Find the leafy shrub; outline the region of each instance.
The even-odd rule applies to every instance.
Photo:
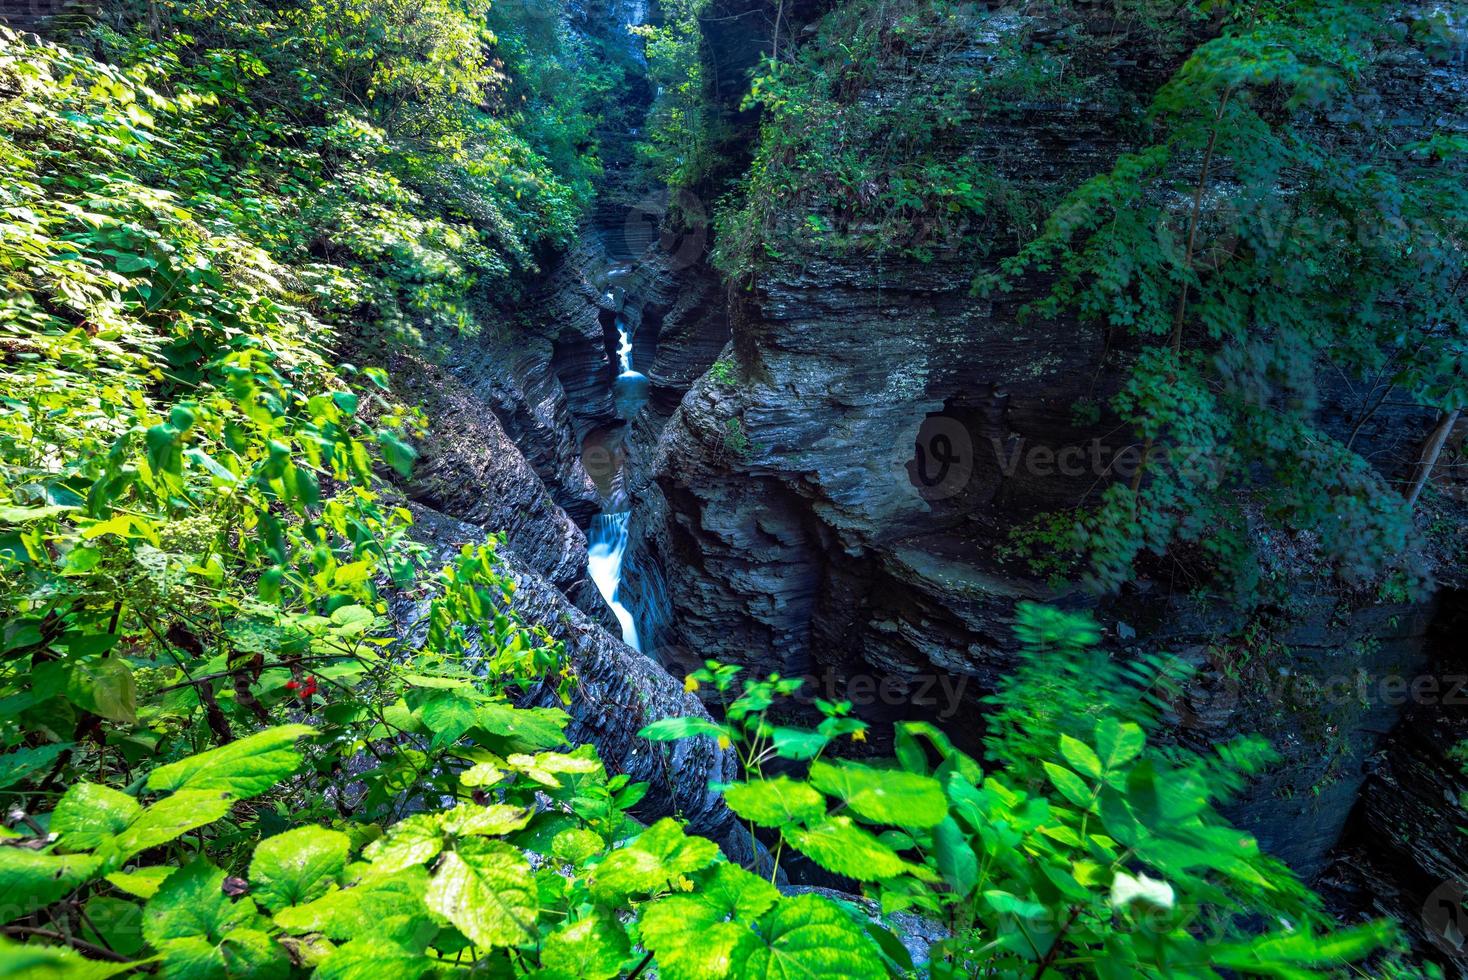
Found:
[[[1447,412],[1465,400],[1462,242],[1468,210],[1461,156],[1452,142],[1431,134],[1399,154],[1385,156],[1321,127],[1323,116],[1369,79],[1380,16],[1376,5],[1323,1],[1236,10],[1219,35],[1201,43],[1153,98],[1148,143],[1071,192],[1052,213],[1040,236],[978,285],[1010,291],[1043,276],[1054,286],[1026,312],[1047,319],[1075,313],[1138,346],[1110,408],[1136,431],[1140,462],[1130,478],[1107,487],[1060,535],[1038,533],[1036,554],[1077,555],[1092,585],[1106,592],[1129,580],[1148,555],[1199,556],[1186,564],[1202,578],[1213,572],[1246,599],[1261,593],[1270,537],[1310,535],[1319,559],[1351,587],[1392,577],[1418,591],[1423,583],[1419,540],[1403,497],[1354,447],[1357,432],[1392,392]],[[1318,419],[1324,377],[1354,379],[1373,394],[1358,407],[1353,433],[1328,430]]]
[[[725,802],[782,856],[788,849],[857,884],[886,911],[915,911],[946,927],[949,936],[932,947],[932,976],[1215,977],[1230,975],[1312,976],[1375,951],[1391,933],[1381,924],[1334,932],[1318,901],[1282,864],[1262,854],[1252,837],[1230,826],[1212,809],[1272,758],[1265,744],[1242,738],[1207,758],[1149,743],[1160,692],[1169,688],[1156,665],[1114,665],[1093,648],[1100,635],[1088,619],[1033,605],[1021,607],[1017,631],[1026,649],[1022,665],[997,694],[985,769],[927,722],[897,725],[895,759],[861,763],[829,758],[840,739],[865,740],[866,724],[849,717],[850,703],[815,700],[826,717],[814,732],[774,723],[770,708],[799,689],[800,680],[745,681],[720,724],[677,718],[655,723],[644,732],[657,740],[710,735],[739,746],[748,777],[725,788]],[[710,685],[732,696],[739,669],[712,664],[690,676],[690,686]],[[882,954],[893,973],[912,969],[901,947],[882,942]],[[690,908],[707,900],[696,896],[681,901]]]

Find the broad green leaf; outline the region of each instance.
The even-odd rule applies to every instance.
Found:
[[[517,945],[535,940],[539,907],[538,892],[529,864],[519,850],[503,842],[473,837],[459,840],[454,851],[446,853],[429,884],[425,899],[427,907],[451,923],[475,944],[485,949]]]
[[[400,944],[382,938],[360,938],[344,944],[325,958],[312,976],[316,980],[416,980],[435,967],[435,960]]]
[[[63,505],[29,506],[0,505],[0,523],[7,524],[19,524],[48,518],[79,509],[75,506]]]
[[[443,850],[444,838],[440,815],[434,814],[415,814],[392,826],[386,836],[375,841],[364,850],[363,858],[371,862],[376,873],[391,873],[417,865],[421,865],[435,857]]]
[[[426,915],[423,901],[428,885],[428,872],[421,866],[412,866],[387,874],[374,874],[339,890],[331,891],[313,902],[283,909],[274,915],[275,924],[292,933],[321,933],[335,940],[346,940],[369,935],[410,943],[422,939]]]
[[[740,817],[765,827],[780,828],[817,819],[825,813],[826,807],[824,798],[807,784],[793,780],[786,776],[779,776],[773,779],[756,780],[728,785],[723,791],[726,804]]]
[[[315,729],[302,725],[287,725],[271,728],[223,746],[156,769],[149,777],[148,788],[155,791],[182,790],[218,790],[233,793],[238,799],[248,799],[267,791],[298,768],[302,757],[294,745],[298,739],[315,733]]]
[[[656,952],[659,974],[674,980],[725,975],[751,955],[759,942],[751,930],[755,920],[780,899],[778,891],[767,881],[727,862],[720,865],[693,894],[669,896],[642,908],[640,927],[644,944]]]
[[[202,939],[208,947],[216,945],[233,929],[250,926],[260,920],[254,902],[246,897],[233,902],[223,891],[225,872],[203,859],[198,859],[169,875],[144,909],[143,932],[149,944],[160,950],[167,941],[194,938]]]
[[[120,832],[142,812],[143,808],[133,797],[108,787],[91,783],[78,783],[69,788],[58,803],[50,821],[49,830],[61,835],[60,847],[68,851],[91,850],[108,838]]]
[[[0,788],[11,786],[37,772],[51,767],[62,753],[73,747],[75,743],[64,742],[17,750],[0,756]]]
[[[90,879],[100,867],[100,861],[90,854],[53,855],[18,847],[2,847],[0,851],[0,895],[4,896],[2,920],[8,922],[35,913],[70,893]]]
[[[1094,751],[1083,742],[1068,735],[1061,734],[1059,744],[1061,752],[1068,763],[1081,775],[1095,779],[1102,775],[1103,764]]]
[[[760,921],[758,933],[762,940],[743,964],[738,975],[749,980],[792,980],[796,978],[839,977],[861,980],[881,978],[887,975],[877,946],[864,929],[836,904],[819,896],[807,894],[783,900]]]
[[[939,871],[952,889],[960,896],[968,894],[977,882],[979,868],[977,857],[966,836],[952,817],[947,817],[934,828],[934,854]]]
[[[1146,736],[1141,726],[1131,722],[1121,722],[1112,716],[1098,721],[1095,732],[1096,747],[1102,763],[1107,770],[1116,770],[1139,755],[1145,746]]]
[[[948,816],[948,804],[941,784],[934,778],[900,770],[879,770],[848,762],[833,765],[819,761],[812,764],[810,774],[811,784],[826,794],[843,800],[853,813],[867,821],[921,829],[936,826]]]
[[[329,891],[345,870],[351,843],[346,834],[313,826],[294,829],[267,839],[257,845],[249,869],[253,897],[268,909],[274,911],[312,901]]]
[[[572,827],[561,831],[554,836],[551,847],[551,852],[554,857],[573,864],[579,864],[602,851],[606,846],[602,837],[594,832],[577,827]]]
[[[698,736],[707,736],[716,738],[729,737],[730,732],[727,728],[708,719],[692,716],[681,716],[657,720],[644,727],[638,732],[638,736],[653,741],[675,741]]]
[[[785,838],[790,844],[827,870],[861,881],[875,881],[900,875],[909,870],[911,865],[867,831],[853,823],[849,817],[835,816],[806,828],[791,828],[784,831]]]
[[[106,880],[120,890],[128,894],[145,900],[153,897],[166,879],[177,869],[171,866],[150,866],[127,872],[115,872],[107,875]]]
[[[503,755],[519,752],[536,752],[561,747],[567,743],[564,730],[571,718],[559,709],[537,708],[521,709],[502,704],[490,703],[481,705],[476,715],[476,724],[490,736],[497,736],[491,748]]]
[[[136,690],[132,669],[121,658],[111,657],[67,664],[65,692],[67,699],[79,707],[111,721],[128,722],[136,720]]]
[[[813,759],[823,751],[830,741],[826,735],[787,727],[774,727],[770,733],[770,737],[779,757],[797,761]]]
[[[502,836],[524,828],[530,821],[533,814],[530,809],[504,804],[480,805],[465,802],[442,815],[442,828],[450,834],[461,835]]]
[[[164,974],[171,980],[216,980],[222,978],[248,980],[282,980],[291,974],[290,961],[283,948],[263,930],[250,928],[237,928],[227,932],[216,942],[197,936],[168,940],[159,946],[164,962]]]
[[[990,889],[983,893],[984,899],[998,912],[1026,919],[1044,919],[1050,916],[1050,910],[1043,904],[1022,898],[1000,889]]]
[[[396,433],[388,429],[380,429],[377,434],[377,439],[384,458],[394,470],[404,477],[410,476],[418,455],[417,451]]]
[[[188,831],[219,820],[230,812],[236,800],[229,794],[217,791],[190,791],[176,793],[153,804],[134,817],[124,829],[99,847],[98,855],[103,858],[109,870],[116,868],[133,855],[176,839]]]
[[[623,963],[631,953],[625,929],[611,916],[594,912],[557,928],[547,936],[542,946],[541,961],[545,968],[586,980],[608,980],[619,975]]]
[[[1050,762],[1044,762],[1043,766],[1052,783],[1068,801],[1083,808],[1089,808],[1092,804],[1093,790],[1074,772]]]
[[[715,861],[719,855],[718,846],[705,838],[688,836],[677,822],[670,818],[664,818],[645,830],[637,839],[607,855],[592,871],[591,895],[598,901],[615,905],[631,895],[655,892],[676,877],[702,869]]]

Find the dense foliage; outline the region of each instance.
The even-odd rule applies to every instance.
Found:
[[[488,543],[437,557],[412,542],[412,513],[396,505],[385,475],[410,470],[421,417],[393,402],[382,372],[335,362],[330,346],[349,328],[398,339],[475,326],[469,312],[572,229],[591,172],[593,91],[567,92],[549,75],[567,38],[544,20],[505,20],[502,50],[472,2],[389,3],[155,4],[140,24],[111,23],[70,49],[0,31],[0,257],[6,289],[0,308],[0,738],[7,825],[0,832],[0,973],[26,977],[420,977],[453,973],[543,977],[898,976],[918,969],[892,932],[852,905],[815,894],[787,895],[669,818],[645,825],[630,815],[646,788],[607,771],[592,747],[568,745],[564,710],[517,707],[521,691],[541,684],[572,698],[576,681],[561,643],[514,612],[515,584]],[[748,777],[725,789],[730,807],[776,845],[847,879],[887,910],[915,910],[947,931],[924,969],[935,975],[1313,976],[1369,954],[1387,939],[1379,926],[1332,933],[1309,892],[1212,810],[1267,753],[1248,740],[1206,759],[1150,744],[1152,670],[1120,668],[1094,652],[1089,621],[1027,607],[1018,626],[1032,662],[998,697],[996,726],[983,767],[925,725],[901,730],[896,759],[862,765],[828,759],[833,743],[866,735],[838,702],[815,732],[774,725],[766,711],[791,681],[746,682],[721,724],[673,720],[647,734],[738,742]],[[735,673],[716,664],[690,679],[733,692]],[[556,96],[560,114],[521,115]]]
[[[991,295],[1015,291],[1028,316],[1105,332],[1109,362],[1125,376],[1118,389],[1076,406],[1077,416],[1136,433],[1127,460],[1076,510],[1050,515],[1022,532],[1021,543],[1036,567],[1113,591],[1159,555],[1192,586],[1230,589],[1243,599],[1272,598],[1296,574],[1327,567],[1347,586],[1410,595],[1429,574],[1407,500],[1419,489],[1368,462],[1356,437],[1388,398],[1417,403],[1426,417],[1452,418],[1465,401],[1464,236],[1468,211],[1462,138],[1449,132],[1402,135],[1369,101],[1370,86],[1405,56],[1440,61],[1458,56],[1433,48],[1436,20],[1414,21],[1404,41],[1381,3],[1328,0],[1302,4],[1118,4],[1103,13],[1083,4],[1039,3],[1000,12],[945,0],[896,5],[870,0],[839,5],[796,53],[766,65],[749,98],[764,109],[760,146],[744,188],[721,214],[717,255],[727,273],[753,286],[766,265],[822,254],[962,263],[980,269],[975,287]],[[1133,148],[1077,187],[1024,172],[1006,156],[1003,134],[1027,131],[1023,113],[1055,111],[1100,112]],[[1344,382],[1369,393],[1345,423],[1328,426],[1318,415],[1330,387]],[[1129,61],[1172,67],[1154,91],[1137,89],[1148,74],[1117,75],[1111,60],[1124,48]]]
[[[1458,411],[1468,397],[1468,313],[1462,292],[1468,211],[1460,137],[1428,133],[1401,147],[1390,132],[1366,127],[1363,141],[1344,140],[1324,124],[1325,112],[1351,109],[1350,92],[1372,69],[1373,42],[1382,40],[1379,4],[1324,2],[1249,6],[1231,14],[1221,35],[1199,46],[1157,94],[1148,113],[1153,145],[1122,156],[1111,171],[1086,182],[1058,206],[1043,230],[993,281],[1007,289],[1019,274],[1056,273],[1054,292],[1030,311],[1050,318],[1070,310],[1137,345],[1131,369],[1110,407],[1144,439],[1135,473],[1105,490],[1097,506],[1061,535],[1085,560],[1095,585],[1111,590],[1130,577],[1141,554],[1198,546],[1239,594],[1248,595],[1271,574],[1270,535],[1308,533],[1315,553],[1352,586],[1394,578],[1393,594],[1413,591],[1425,574],[1405,490],[1394,487],[1352,446],[1362,425],[1392,390],[1437,411]],[[1339,376],[1367,382],[1376,405],[1363,404],[1354,431],[1330,432],[1317,421],[1323,387]]]

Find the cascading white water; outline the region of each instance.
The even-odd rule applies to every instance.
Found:
[[[589,532],[588,555],[588,570],[593,580],[613,611],[622,627],[622,639],[629,646],[637,650],[641,649],[635,618],[630,609],[616,599],[621,584],[622,564],[628,543],[628,520],[631,512],[624,511],[617,513],[604,513],[595,518]]]
[[[642,650],[634,614],[618,597],[622,576],[623,563],[629,540],[630,501],[627,509],[604,513],[595,518],[588,533],[588,572],[621,624],[623,642],[635,649]],[[614,399],[619,416],[629,425],[647,399],[649,383],[646,377],[633,369],[632,357],[633,351],[630,333],[624,321],[619,318],[616,324],[619,336],[618,354],[620,371],[614,387]]]

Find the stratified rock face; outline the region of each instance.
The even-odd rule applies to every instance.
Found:
[[[585,609],[596,613],[605,605],[585,575],[586,545],[584,536],[504,429],[495,413],[497,372],[489,367],[494,358],[474,340],[458,341],[449,366],[394,349],[387,360],[396,395],[406,402],[424,404],[434,424],[419,446],[420,455],[406,490],[411,498],[459,520],[478,525],[482,533],[505,533],[507,545],[528,565]],[[573,453],[566,474],[586,479]]]
[[[967,676],[975,697],[1010,665],[1006,620],[1016,599],[1048,596],[1044,587],[1003,566],[996,553],[1008,527],[1038,512],[1071,503],[1100,479],[1097,472],[1122,445],[1072,422],[1072,404],[1109,393],[1097,378],[1104,338],[1068,323],[1020,322],[1016,311],[1030,296],[1013,294],[996,301],[971,296],[972,261],[947,254],[928,264],[892,258],[814,259],[780,264],[762,274],[757,293],[736,303],[729,369],[695,384],[664,430],[647,471],[657,493],[637,493],[629,589],[642,588],[637,569],[662,567],[667,573],[662,616],[676,625],[661,641],[666,656],[727,657],[761,670],[807,672],[871,670],[918,683],[936,674]],[[1075,182],[1105,166],[1117,148],[1114,117],[1094,107],[1038,106],[1025,127],[972,133],[980,155],[1008,161],[1017,178]]]
[[[1354,609],[1332,594],[1300,595],[1277,631],[1249,631],[1246,615],[1225,605],[1181,601],[1143,614],[1129,623],[1148,638],[1142,649],[1167,651],[1193,672],[1184,690],[1170,698],[1170,737],[1202,754],[1244,732],[1267,738],[1280,759],[1255,778],[1243,798],[1221,808],[1231,821],[1252,831],[1266,850],[1309,879],[1323,868],[1346,826],[1373,759],[1412,698],[1412,686],[1431,671],[1426,648],[1434,613],[1431,605],[1369,605]]]
[[[1459,587],[1445,591],[1429,639],[1433,665],[1397,695],[1410,704],[1403,718],[1370,761],[1368,775],[1341,846],[1320,879],[1320,886],[1333,910],[1344,917],[1367,919],[1389,916],[1398,920],[1419,954],[1443,963],[1449,976],[1468,978],[1468,843],[1468,754],[1468,654],[1461,640],[1468,627],[1468,592]]]
[[[703,705],[658,665],[620,642],[585,615],[513,551],[502,552],[503,568],[516,582],[514,608],[528,622],[544,626],[557,639],[564,642],[577,682],[569,705],[560,705],[552,687],[543,687],[531,700],[542,705],[563,707],[574,718],[566,734],[574,744],[594,743],[609,772],[621,772],[649,784],[649,791],[637,813],[646,820],[674,814],[688,821],[693,831],[717,838],[729,829],[732,817],[710,784],[729,782],[737,777],[737,756],[708,738],[686,739],[668,746],[652,744],[637,734],[644,726],[662,718],[688,716],[709,717]],[[450,560],[464,544],[482,541],[481,529],[416,507],[415,532],[441,563]],[[403,599],[392,605],[404,636],[420,638],[427,628],[425,604]]]
[[[1039,281],[992,300],[971,295],[974,260],[940,252],[929,264],[895,258],[793,256],[761,272],[756,290],[731,303],[732,343],[723,355],[735,370],[710,373],[695,383],[655,440],[637,441],[631,550],[624,585],[656,627],[642,630],[647,650],[676,672],[711,658],[747,665],[753,673],[809,674],[851,696],[859,713],[876,722],[911,714],[939,720],[964,741],[977,737],[982,697],[1013,665],[1010,623],[1016,601],[1059,598],[1004,554],[1010,529],[1032,515],[1071,507],[1105,480],[1130,438],[1112,420],[1093,425],[1076,419],[1076,402],[1105,403],[1115,387],[1117,360],[1098,331],[1072,323],[1020,319],[1018,309],[1045,288]],[[1338,836],[1361,783],[1363,761],[1400,713],[1400,705],[1370,697],[1305,737],[1287,726],[1312,724],[1309,714],[1286,714],[1267,734],[1283,744],[1285,762],[1235,813],[1309,874]],[[962,136],[961,153],[993,163],[1002,179],[1020,187],[1063,189],[1105,169],[1124,149],[1125,122],[1109,107],[1057,102],[1031,105]],[[1290,638],[1300,649],[1285,667],[1320,682],[1361,669],[1377,680],[1399,661],[1407,677],[1420,657],[1421,615],[1337,614],[1302,601],[1301,623]],[[1162,582],[1140,597],[1152,620],[1138,646],[1155,649],[1155,636],[1170,635],[1205,672],[1188,695],[1200,744],[1261,727],[1252,704],[1230,703],[1208,644],[1242,624],[1164,629],[1173,610]],[[1440,69],[1412,52],[1383,61],[1379,96],[1354,107],[1373,119],[1389,118],[1405,99],[1424,129],[1468,94],[1464,68]],[[1016,23],[1014,12],[996,12],[992,27],[952,59],[981,65]],[[1358,412],[1365,398],[1330,392],[1325,411]],[[1114,647],[1138,635],[1127,626],[1110,633]],[[1411,425],[1397,426],[1399,443],[1419,438]]]

